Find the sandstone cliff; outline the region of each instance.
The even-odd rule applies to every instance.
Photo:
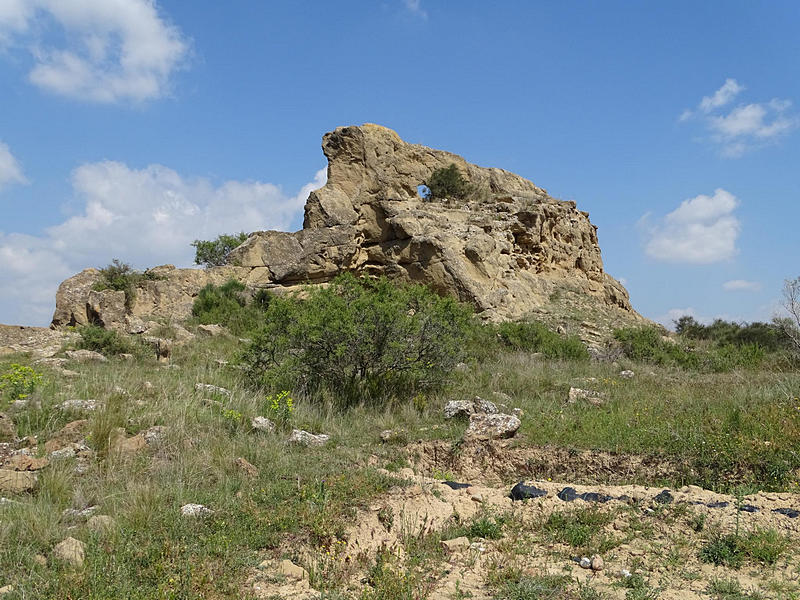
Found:
[[[258,231],[228,256],[229,266],[205,270],[161,268],[165,280],[145,282],[130,307],[125,308],[122,292],[92,291],[98,272],[89,269],[64,282],[59,290],[53,326],[98,322],[114,328],[132,316],[184,318],[190,314],[192,299],[206,283],[218,283],[234,276],[251,287],[279,291],[305,284],[325,282],[343,271],[387,276],[396,280],[420,282],[473,304],[484,316],[495,320],[534,317],[550,321],[572,319],[582,330],[639,320],[622,285],[604,272],[595,227],[573,201],[558,201],[528,180],[502,169],[477,167],[454,154],[404,142],[395,132],[377,125],[342,127],[324,135],[322,147],[329,164],[327,185],[311,193],[306,203],[303,229],[295,233]],[[435,170],[455,164],[475,191],[468,200],[425,200],[420,197],[417,189]]]

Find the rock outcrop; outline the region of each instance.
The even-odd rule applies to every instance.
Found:
[[[124,328],[125,319],[158,316],[181,319],[189,315],[193,299],[204,285],[236,278],[254,289],[265,288],[278,292],[305,284],[326,282],[343,271],[386,276],[396,280],[423,283],[474,305],[487,319],[500,320],[565,313],[583,314],[581,328],[590,330],[594,322],[640,321],[623,286],[604,271],[595,227],[574,202],[554,199],[527,179],[501,169],[477,167],[454,154],[404,142],[395,132],[377,125],[341,127],[323,137],[322,149],[329,162],[327,185],[311,193],[306,203],[303,229],[297,232],[258,231],[228,256],[228,266],[204,270],[157,267],[162,280],[144,281],[126,307],[121,292],[93,291],[99,272],[90,268],[61,284],[53,326],[93,322]],[[435,171],[455,164],[473,191],[467,199],[425,200],[417,190]]]

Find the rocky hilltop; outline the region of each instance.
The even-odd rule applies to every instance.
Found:
[[[57,327],[94,322],[108,327],[136,329],[142,321],[159,317],[179,319],[189,316],[194,297],[204,285],[236,278],[252,289],[263,288],[279,293],[310,283],[322,283],[345,271],[423,283],[474,305],[483,316],[492,320],[517,319],[533,316],[557,324],[574,324],[582,332],[590,335],[611,325],[643,319],[633,310],[624,287],[604,271],[596,230],[587,213],[578,209],[574,202],[555,199],[528,180],[502,169],[479,167],[454,154],[403,141],[394,131],[377,125],[340,127],[324,135],[322,149],[329,162],[327,185],[311,193],[306,203],[303,229],[296,232],[258,231],[228,256],[227,266],[201,270],[166,266],[153,269],[161,278],[142,282],[133,301],[126,306],[123,292],[93,290],[99,275],[96,269],[88,269],[60,284],[52,326]],[[467,200],[421,198],[418,189],[436,170],[455,164],[473,191]]]

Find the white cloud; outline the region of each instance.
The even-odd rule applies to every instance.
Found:
[[[47,230],[40,236],[0,233],[0,322],[46,324],[52,315],[56,288],[63,279],[89,266],[103,266],[115,257],[140,268],[167,263],[190,267],[195,254],[190,242],[196,239],[212,239],[222,233],[268,229],[288,229],[300,219],[308,192],[323,186],[326,180],[326,170],[322,169],[294,196],[287,195],[276,185],[254,181],[229,181],[217,186],[202,178],[187,178],[164,166],[154,165],[138,170],[121,163],[108,161],[83,165],[73,172],[72,183],[74,193],[85,205],[80,213]]]
[[[21,165],[11,152],[7,144],[0,141],[0,190],[5,186],[12,183],[26,183],[27,181],[23,174]]]
[[[714,109],[724,106],[733,100],[745,87],[741,85],[734,79],[728,78],[725,82],[722,87],[717,90],[711,97],[707,96],[702,99],[699,106],[704,112],[709,112]]]
[[[733,79],[727,79],[724,85],[711,96],[705,97],[700,101],[697,112],[687,109],[677,118],[681,122],[688,121],[698,114],[702,116],[702,121],[710,134],[710,141],[718,145],[720,153],[726,157],[737,158],[751,150],[775,141],[799,125],[800,121],[797,116],[788,112],[792,103],[788,100],[774,99],[768,102],[743,104],[724,112],[717,111],[731,102],[746,88]]]
[[[749,291],[753,292],[760,291],[762,287],[761,283],[747,280],[731,280],[723,283],[723,289],[727,291]]]
[[[127,101],[139,102],[161,97],[168,93],[170,76],[185,60],[189,44],[179,30],[163,19],[154,0],[1,0],[0,5],[0,43],[28,49],[35,61],[28,78],[35,85],[51,93],[82,100],[104,103]],[[48,25],[55,25],[60,29],[55,36]],[[62,40],[56,47],[54,39]]]
[[[650,237],[645,248],[648,255],[661,261],[706,264],[731,258],[737,252],[735,244],[740,230],[740,222],[732,213],[738,205],[737,199],[724,189],[718,188],[712,196],[701,195],[683,201],[678,208],[666,215],[661,222],[654,226],[649,226],[647,214],[640,221],[640,227],[644,228]]]
[[[427,18],[427,12],[422,8],[421,4],[421,0],[403,0],[405,6],[408,11],[424,19]]]

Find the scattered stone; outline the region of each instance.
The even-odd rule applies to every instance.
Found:
[[[140,318],[134,315],[127,314],[124,319],[125,329],[128,334],[134,335],[138,335],[143,333],[148,330],[148,325]]]
[[[85,544],[77,539],[68,536],[67,538],[55,546],[53,550],[53,555],[55,559],[69,563],[76,567],[82,567],[84,562],[85,552]]]
[[[471,487],[471,484],[465,483],[461,483],[447,480],[449,481],[443,481],[442,483],[446,486],[453,490],[467,489],[467,488]]]
[[[330,435],[322,434],[315,435],[303,430],[293,429],[288,440],[290,443],[294,443],[308,447],[319,447],[324,445],[330,440]]]
[[[575,403],[581,400],[585,400],[591,404],[599,407],[603,403],[602,396],[599,392],[574,387],[570,387],[568,395],[568,403]]]
[[[619,374],[620,377],[624,379],[630,379],[634,377],[635,373],[631,370],[622,370]]]
[[[11,417],[3,413],[0,413],[0,442],[14,442],[16,439],[16,427]]]
[[[444,418],[448,420],[459,417],[469,417],[474,411],[473,403],[469,401],[459,400],[447,401],[444,410]]]
[[[605,503],[613,499],[611,496],[594,492],[585,492],[577,497],[587,502],[592,502]]]
[[[602,557],[598,555],[593,555],[590,562],[591,569],[594,571],[602,571],[604,568],[604,562]]]
[[[157,445],[161,443],[165,440],[167,432],[167,427],[158,425],[149,428],[141,434],[148,445]]]
[[[135,360],[135,356],[133,354],[127,353],[122,353],[118,355],[119,359],[120,359],[124,361],[131,362]]]
[[[557,496],[561,501],[571,502],[575,500],[578,496],[577,492],[574,488],[570,487],[566,487],[559,491]]]
[[[251,428],[256,431],[264,433],[273,433],[276,428],[275,424],[269,419],[265,417],[261,416],[255,416],[251,421]]]
[[[15,471],[38,471],[48,466],[50,462],[45,458],[36,458],[27,454],[21,453],[12,456],[3,464],[3,468]]]
[[[671,504],[674,500],[673,496],[669,490],[665,489],[654,497],[654,502],[661,504]]]
[[[199,383],[195,383],[195,391],[206,392],[216,394],[228,397],[231,397],[232,393],[231,391],[225,388],[217,386],[211,384]]]
[[[538,488],[532,485],[528,485],[521,481],[520,480],[512,489],[510,493],[511,500],[523,500],[543,497],[547,496],[547,491]]]
[[[112,453],[127,456],[132,455],[144,449],[147,445],[145,437],[141,433],[130,437],[126,437],[126,431],[122,428],[115,428],[110,435],[109,446]]]
[[[784,515],[790,518],[796,518],[800,517],[800,511],[790,508],[778,508],[773,510],[773,512]]]
[[[618,574],[621,578],[626,578],[631,577],[632,573],[627,569],[623,568],[622,570],[621,568]]]
[[[36,474],[26,471],[17,471],[4,469],[0,469],[0,493],[20,494],[33,491],[37,487],[38,481]]]
[[[201,504],[190,503],[183,505],[180,510],[183,517],[200,517],[208,515],[214,512]]]
[[[385,430],[380,433],[380,438],[382,442],[386,443],[397,442],[401,442],[406,440],[407,436],[406,430],[402,429],[395,430],[389,429],[390,430]]]
[[[591,569],[592,563],[591,559],[588,557],[581,557],[579,563],[580,567],[584,569]]]
[[[714,509],[720,508],[724,508],[728,507],[730,503],[726,501],[713,501],[715,502],[710,502],[705,505],[708,507]],[[702,502],[699,503],[702,504]]]
[[[464,536],[448,540],[442,540],[441,543],[442,548],[446,553],[451,554],[466,550],[470,548],[470,542],[468,538]]]
[[[753,505],[748,504],[744,504],[739,507],[739,511],[751,513],[754,513],[759,512],[759,508]]]
[[[89,350],[85,350],[76,350],[66,351],[65,354],[68,359],[79,362],[107,362],[107,358],[99,352]]]
[[[309,577],[308,573],[304,568],[293,563],[292,561],[286,559],[281,561],[279,568],[279,572],[283,575],[287,577],[299,580],[307,580]]]
[[[477,503],[482,503],[484,502],[484,498],[481,494],[475,493],[470,496],[471,500]]]
[[[105,534],[114,530],[116,523],[114,519],[107,515],[94,515],[86,523],[87,528],[97,534]]]
[[[472,401],[474,412],[477,413],[494,414],[498,412],[497,406],[493,403],[478,396],[476,396]]]
[[[81,411],[90,412],[96,410],[98,404],[96,400],[90,399],[83,400],[81,399],[73,399],[65,401],[58,406],[59,409],[63,411]]]
[[[93,515],[99,508],[99,506],[95,505],[82,509],[71,509],[73,508],[65,509],[62,513],[62,517],[75,520],[78,519],[84,519],[89,517]]]
[[[240,457],[235,460],[235,465],[241,470],[248,476],[253,478],[258,477],[259,473],[258,469],[243,457]]]
[[[521,420],[517,417],[512,415],[498,414],[483,414],[475,413],[470,416],[470,422],[465,434],[465,438],[484,440],[501,439],[513,437],[521,425]]]
[[[70,422],[52,436],[45,444],[45,450],[48,454],[66,447],[73,443],[83,439],[83,432],[88,424],[87,420],[83,419]]]
[[[14,590],[13,586],[9,584],[2,587],[0,587],[0,597],[5,596],[13,592]]]
[[[196,328],[198,332],[201,336],[212,337],[223,335],[227,335],[227,330],[220,325],[216,324],[209,324],[207,325],[200,325]]]

